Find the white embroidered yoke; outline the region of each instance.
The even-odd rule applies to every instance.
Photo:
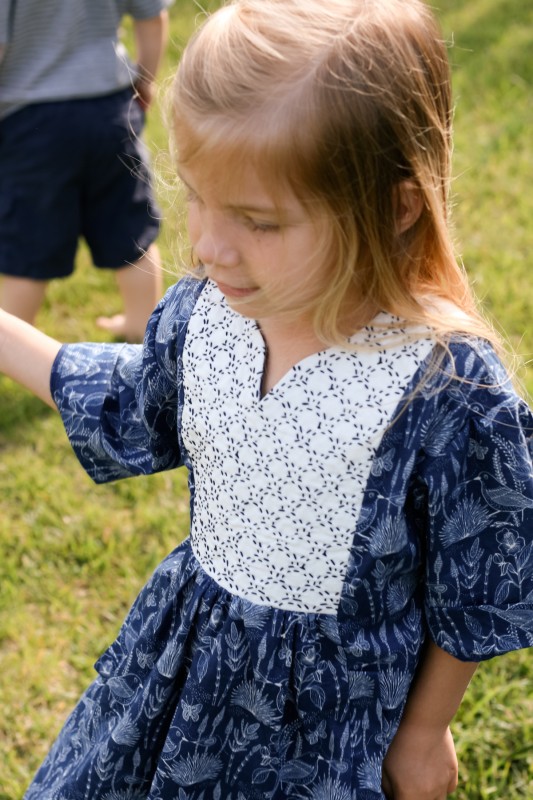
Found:
[[[202,292],[190,319],[183,356],[184,385],[183,438],[194,468],[195,496],[191,533],[193,549],[203,569],[226,590],[256,603],[296,611],[336,614],[356,525],[362,509],[363,495],[379,443],[418,367],[435,344],[427,334],[412,340],[398,327],[390,334],[398,341],[383,348],[380,331],[368,326],[350,339],[361,346],[357,351],[336,347],[311,355],[295,365],[267,395],[260,397],[266,349],[257,323],[232,311],[215,285],[208,283]],[[380,321],[391,322],[389,315],[380,315]]]

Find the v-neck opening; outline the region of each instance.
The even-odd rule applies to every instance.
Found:
[[[318,350],[303,357],[290,366],[284,373],[267,392],[263,392],[263,385],[268,356],[268,348],[257,320],[249,319],[253,336],[258,339],[261,350],[262,361],[258,384],[255,386],[255,399],[258,404],[262,405],[268,402],[270,397],[278,394],[285,384],[290,382],[294,374],[304,369],[308,362],[325,357],[328,352],[338,349],[343,349],[331,346]]]

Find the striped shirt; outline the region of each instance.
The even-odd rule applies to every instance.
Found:
[[[129,13],[134,19],[145,19],[157,16],[161,10],[172,4],[173,0],[0,0],[0,113],[0,118],[26,105],[33,103],[105,95],[129,86],[137,73],[118,37],[118,30],[122,16]]]

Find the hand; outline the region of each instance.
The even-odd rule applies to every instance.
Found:
[[[134,84],[135,92],[135,98],[141,107],[143,111],[147,111],[153,101],[154,93],[154,88],[153,81],[143,77],[139,77]]]
[[[445,800],[447,796],[455,790],[458,780],[458,766],[454,743],[450,729],[429,730],[407,724],[401,724],[390,746],[383,763],[382,787],[387,800]]]

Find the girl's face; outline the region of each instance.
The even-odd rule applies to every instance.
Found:
[[[324,262],[324,226],[311,216],[288,188],[277,194],[275,202],[253,167],[243,168],[234,184],[228,181],[226,170],[194,165],[180,168],[179,173],[187,191],[189,236],[194,252],[205,268],[205,274],[217,284],[230,306],[241,314],[259,320],[284,320],[292,324],[309,321],[310,311],[302,312],[302,304],[318,296],[327,278],[327,268]]]

